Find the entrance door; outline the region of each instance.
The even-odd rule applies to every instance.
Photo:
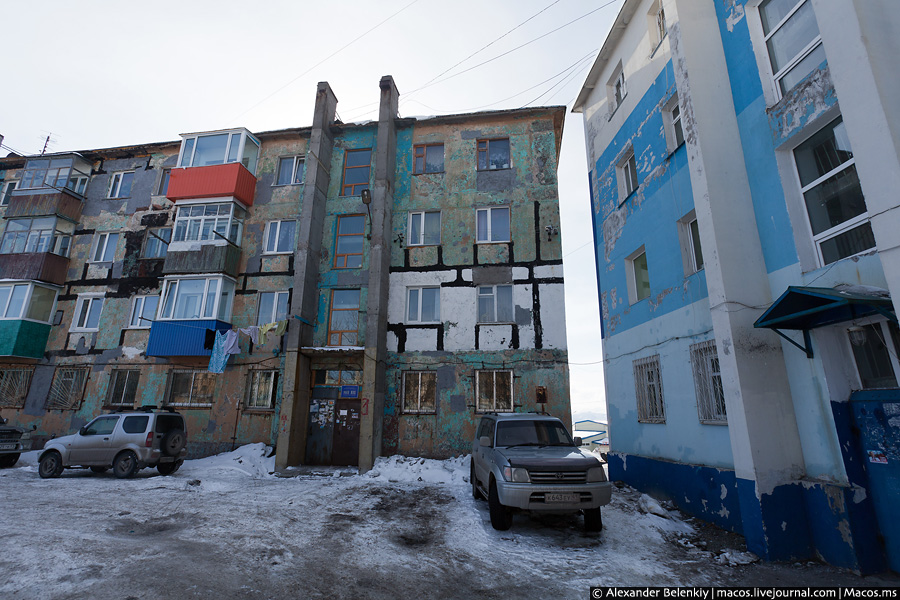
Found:
[[[335,403],[334,424],[332,450],[332,465],[338,465],[358,466],[360,422],[360,401],[351,399],[338,399]]]

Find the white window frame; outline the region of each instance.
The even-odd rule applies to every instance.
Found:
[[[236,282],[233,278],[219,274],[199,274],[195,275],[167,276],[163,281],[156,319],[170,321],[216,320],[231,322],[235,294]],[[175,315],[175,310],[178,300],[178,289],[183,280],[205,280],[204,287],[201,297],[200,315],[195,317],[176,318],[172,316],[166,316],[167,311],[170,315]],[[217,281],[214,300],[211,315],[207,314],[207,300],[210,290],[210,284],[213,280]],[[231,289],[225,299],[226,305],[222,313],[223,290],[227,283]],[[167,299],[169,294],[173,294],[170,311],[166,310]]]
[[[401,375],[402,382],[401,403],[401,414],[436,414],[437,410],[437,399],[438,395],[437,384],[437,371],[403,371]],[[431,408],[427,407],[423,408],[423,389],[422,380],[423,376],[434,379],[434,383],[433,388],[434,396],[431,400]],[[410,407],[407,403],[407,387],[410,383],[409,379],[415,379],[416,391],[416,403],[415,407]]]
[[[140,381],[140,369],[126,369],[113,369],[110,373],[106,402],[106,406],[115,407],[133,407],[137,403],[138,397],[138,388]],[[122,391],[123,393],[122,398],[115,399],[113,397],[116,385],[123,373],[125,380],[125,385]],[[130,379],[134,379],[134,397],[130,403],[122,401],[127,393]]]
[[[639,185],[636,163],[636,157],[633,148],[629,148],[624,157],[619,162],[616,167],[619,192],[619,207],[623,203],[638,189]]]
[[[0,407],[5,408],[19,409],[23,408],[26,400],[33,374],[34,367],[25,367],[8,365],[0,368]]]
[[[638,422],[645,423],[666,423],[666,414],[659,356],[658,354],[633,361],[633,366],[638,418]]]
[[[121,171],[113,173],[110,182],[107,198],[131,198],[133,186],[135,181],[135,171],[131,170],[129,171]],[[129,187],[128,194],[124,196],[120,196],[123,179],[129,174],[131,175],[131,182]]]
[[[304,183],[305,175],[305,155],[297,155],[293,156],[284,156],[278,157],[278,162],[276,170],[275,179],[273,183],[273,187],[282,187],[294,185],[301,185]],[[286,159],[293,159],[289,184],[278,183],[281,173],[282,161]],[[298,170],[300,170],[302,176],[299,182],[297,179]]]
[[[206,370],[196,369],[172,369],[169,375],[166,392],[166,404],[170,406],[175,406],[191,408],[208,408],[212,407],[215,396],[215,383],[214,385],[209,397],[209,402],[194,402],[195,383],[198,376],[205,377],[212,377],[215,382],[215,375]],[[190,398],[188,402],[181,402],[175,403],[172,398],[175,376],[184,374],[191,374]]]
[[[162,168],[161,171],[160,176],[155,188],[155,192],[154,196],[165,197],[167,193],[167,189],[171,176],[172,168]]]
[[[0,190],[0,206],[8,206],[11,194],[16,188],[18,184],[18,180],[11,180],[9,181],[4,181]]]
[[[215,200],[206,199],[199,201],[182,201],[178,203],[175,219],[172,227],[173,231],[170,244],[177,243],[226,244],[230,242],[237,246],[241,245],[244,222],[247,216],[247,210],[236,201],[220,199]],[[217,215],[188,215],[198,207],[202,207],[205,214],[207,207],[217,207]],[[224,234],[220,231],[216,235],[217,225],[221,219],[224,224]],[[206,223],[210,224],[208,237],[204,237],[203,229]],[[218,214],[222,206],[229,206],[228,214]],[[195,230],[191,226],[195,221],[198,225]],[[196,237],[191,237],[192,230],[196,233]],[[180,234],[184,239],[179,239]]]
[[[651,57],[653,56],[658,48],[667,35],[667,28],[663,0],[655,0],[647,14],[648,31],[650,35],[652,48]]]
[[[609,116],[610,120],[620,106],[624,103],[627,93],[626,79],[623,64],[620,60],[607,83],[607,88],[608,102],[610,107]]]
[[[141,255],[141,259],[156,259],[165,258],[168,250],[168,246],[171,242],[173,227],[155,227],[153,228],[148,228]],[[148,255],[148,247],[152,244],[161,250],[154,255]],[[164,231],[168,231],[168,241],[163,241],[165,237],[159,234]]]
[[[240,163],[255,176],[261,150],[261,142],[246,129],[240,129],[205,132],[187,135],[183,135],[177,163],[179,168],[187,168],[197,166],[210,166],[222,164]],[[209,165],[194,165],[198,138],[220,135],[229,135],[221,162],[216,162]],[[256,147],[256,157],[244,157],[247,148],[247,142],[248,138]],[[235,152],[231,152],[234,143],[238,144]]]
[[[407,246],[430,246],[441,245],[442,221],[441,223],[442,216],[440,210],[434,211],[425,210],[427,211],[410,211],[408,215],[407,242]],[[437,242],[426,242],[426,234],[425,230],[426,214],[438,214],[438,237]],[[418,221],[420,234],[416,240],[412,234],[414,221]]]
[[[511,208],[508,204],[503,206],[495,206],[476,209],[476,243],[482,244],[499,243],[507,243],[511,241],[512,232],[511,221]],[[506,239],[493,239],[494,234],[492,224],[493,220],[492,215],[493,211],[498,211],[505,210],[507,217],[507,230],[510,232]],[[487,219],[486,238],[482,239],[479,235],[478,230],[478,215],[482,213],[487,213]]]
[[[99,331],[105,297],[105,293],[90,293],[86,294],[79,294],[76,304],[71,326],[69,332],[95,332]],[[98,302],[100,305],[96,327],[89,327],[85,326],[94,304]],[[87,310],[84,310],[85,303],[87,303]],[[84,317],[83,321],[81,318],[82,314]]]
[[[115,262],[115,256],[119,238],[119,231],[112,231],[110,232],[104,232],[95,234],[95,236],[91,251],[89,263],[110,263]],[[115,236],[115,241],[112,247],[109,246],[110,236]],[[111,248],[112,256],[108,261],[105,257]],[[100,259],[97,259],[98,254],[100,255]]]
[[[277,317],[278,306],[280,297],[284,297],[287,303],[287,313],[283,319],[287,317],[290,313],[290,292],[286,290],[280,290],[276,291],[258,291],[258,305],[257,324],[262,325],[279,321]],[[262,294],[269,294],[273,295],[272,313],[264,318],[260,311],[262,306]]]
[[[4,302],[0,306],[0,320],[21,320],[39,323],[50,323],[57,306],[59,288],[45,284],[41,284],[31,281],[4,281],[0,288],[10,288],[9,294]],[[54,292],[54,300],[46,320],[35,319],[27,316],[32,303],[34,290],[37,286]],[[14,291],[17,286],[26,286],[27,288],[20,311],[17,315],[7,315]]]
[[[248,374],[247,395],[245,402],[245,410],[274,410],[277,396],[277,388],[279,381],[279,374],[278,370],[272,369],[251,369]],[[269,377],[271,383],[269,387],[269,392],[261,397],[259,395],[261,379],[265,376]],[[260,403],[261,398],[264,402]]]
[[[859,252],[853,255],[847,256],[830,263],[825,262],[821,246],[826,242],[870,221],[867,210],[841,223],[823,231],[818,234],[814,234],[811,218],[806,201],[805,194],[837,174],[852,167],[855,171],[855,155],[851,158],[804,186],[801,181],[795,153],[798,148],[815,135],[831,125],[836,119],[843,118],[839,114],[798,142],[790,152],[790,158],[793,169],[795,182],[800,192],[799,200],[808,232],[815,251],[817,266],[821,267],[875,250],[877,245]],[[860,175],[856,170],[857,179]]]
[[[652,287],[648,285],[648,291],[646,296],[638,297],[637,280],[635,266],[636,260],[642,255],[646,256],[646,250],[644,244],[625,259],[627,283],[628,288],[629,304],[633,305],[650,297],[652,291]],[[649,283],[649,260],[647,260],[648,278]]]
[[[267,222],[264,234],[264,245],[263,254],[269,255],[286,254],[293,254],[296,247],[297,220],[291,219],[286,219],[282,220]],[[280,239],[281,228],[284,223],[294,223],[294,229],[290,245],[290,248],[282,250],[278,249],[278,243]],[[275,231],[275,248],[270,250],[269,246],[270,238],[273,227]]]
[[[476,323],[481,324],[513,323],[515,316],[515,302],[514,295],[515,287],[511,284],[500,284],[498,285],[488,285],[484,286],[480,285],[476,287]],[[510,288],[510,295],[509,293],[510,300],[509,312],[513,320],[507,321],[498,321],[499,297],[498,288]],[[491,297],[493,301],[493,320],[483,321],[480,320],[480,297]],[[489,289],[491,293],[481,293]]]
[[[47,400],[46,410],[74,410],[79,406],[83,398],[89,376],[90,366],[58,366],[55,370]]]
[[[440,286],[416,286],[407,288],[407,298],[406,323],[441,323]],[[437,319],[429,320],[422,319],[423,295],[425,290],[436,291],[437,295]],[[414,291],[417,293],[417,301],[416,314],[414,317],[410,315],[411,303],[412,305],[411,296]]]
[[[677,92],[665,103],[661,112],[663,117],[667,150],[669,154],[674,153],[679,147],[685,143],[683,124],[683,116],[679,102],[679,98]],[[678,140],[678,131],[681,132],[681,141]]]
[[[679,239],[683,262],[684,276],[687,277],[702,270],[705,265],[705,260],[702,253],[702,244],[700,245],[699,252],[702,263],[698,265],[697,260],[697,247],[694,240],[693,229],[696,227],[699,236],[699,225],[696,216],[696,211],[692,210],[678,221],[678,227]]]
[[[497,370],[475,370],[475,397],[476,413],[497,412],[513,412],[515,408],[514,373],[512,369],[501,369]],[[509,377],[510,400],[508,408],[497,408],[497,378],[498,374]],[[493,394],[492,402],[490,407],[484,407],[479,404],[480,397],[479,393],[482,379],[489,376],[491,377],[491,383]]]
[[[711,339],[690,345],[690,355],[697,401],[698,419],[701,424],[720,425],[727,425],[727,414],[721,374],[721,369],[715,340]]]
[[[128,329],[149,329],[159,309],[159,302],[160,296],[156,295],[140,295],[133,298],[129,321]],[[147,298],[156,298],[156,307],[149,316],[145,314]],[[135,324],[136,318],[138,316],[137,324]]]

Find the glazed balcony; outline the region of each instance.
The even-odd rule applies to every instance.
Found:
[[[175,201],[193,199],[234,197],[246,206],[252,206],[255,192],[256,180],[255,176],[240,163],[229,163],[215,165],[173,169],[171,173],[166,197],[170,200]]]
[[[0,279],[32,280],[61,285],[66,281],[69,262],[67,257],[48,252],[35,252],[31,253],[22,253],[0,254]]]

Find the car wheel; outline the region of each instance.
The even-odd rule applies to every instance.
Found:
[[[163,437],[160,443],[160,451],[167,456],[178,456],[186,444],[186,437],[184,432],[180,430],[174,429],[167,432]]]
[[[13,453],[11,454],[0,455],[0,468],[10,468],[14,466],[20,457],[20,453]]]
[[[157,468],[158,472],[162,475],[168,475],[172,474],[178,470],[183,463],[183,461],[175,461],[177,462],[165,463],[158,463]]]
[[[109,467],[103,466],[93,466],[89,468],[93,473],[100,474],[104,473],[108,471]]]
[[[59,476],[63,470],[63,466],[60,454],[55,451],[50,451],[41,456],[39,463],[39,474],[41,478],[54,478]]]
[[[501,504],[495,481],[492,480],[490,484],[489,495],[488,499],[491,524],[495,530],[504,531],[510,529],[512,522],[512,512],[510,508]]]
[[[130,451],[126,451],[117,455],[113,463],[113,473],[118,478],[130,478],[138,471],[138,459],[134,452]]]
[[[475,473],[474,463],[474,459],[472,459],[470,467],[470,481],[472,486],[472,490],[473,498],[477,500],[481,499],[481,493],[479,489]]]
[[[601,510],[598,506],[597,508],[584,510],[584,518],[585,530],[591,532],[599,532],[602,528],[602,523]]]

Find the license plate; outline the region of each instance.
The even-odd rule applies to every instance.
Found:
[[[0,450],[12,450],[16,449],[16,444],[14,443],[6,443],[4,444],[0,444]]]
[[[578,495],[573,493],[546,493],[545,496],[545,503],[577,503],[579,499]]]

